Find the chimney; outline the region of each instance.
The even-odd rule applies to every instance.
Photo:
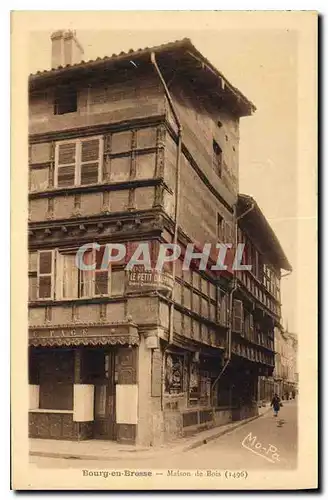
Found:
[[[59,30],[51,34],[52,47],[51,68],[54,69],[60,66],[72,65],[81,62],[84,52],[82,47],[76,37],[76,32],[69,30]]]

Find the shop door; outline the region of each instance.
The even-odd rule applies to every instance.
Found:
[[[115,354],[114,350],[108,351],[100,350],[94,357],[94,372],[96,375],[94,379],[95,389],[94,424],[94,438],[107,440],[116,440],[116,434],[115,383]]]

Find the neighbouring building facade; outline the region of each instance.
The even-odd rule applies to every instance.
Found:
[[[298,340],[296,335],[285,330],[282,326],[276,326],[274,333],[275,367],[272,376],[268,377],[263,376],[259,377],[259,381],[258,398],[260,403],[266,403],[270,402],[274,393],[278,394],[280,398],[285,400],[294,399],[298,392],[298,375],[297,366],[298,344]]]
[[[275,360],[275,368],[273,376],[275,392],[283,399],[294,399],[298,392],[298,373],[297,366],[298,344],[297,336],[287,330],[277,328],[275,335],[275,349],[276,353]]]
[[[239,193],[238,176],[239,120],[255,111],[255,106],[200,54],[188,39],[87,62],[82,61],[82,49],[71,31],[58,31],[52,35],[52,70],[31,74],[29,81],[29,384],[30,391],[29,430],[31,437],[62,439],[109,439],[121,442],[155,446],[173,437],[254,415],[257,411],[258,377],[272,375],[274,367],[274,331],[280,324],[280,272],[290,266],[278,241],[254,199]],[[192,242],[199,250],[206,242],[214,245],[218,242],[245,243],[244,264],[252,264],[252,270],[233,273],[230,268],[220,273],[200,269],[195,262],[189,270],[184,270],[180,259],[162,272],[125,271],[126,257],[105,269],[100,265],[106,243],[123,243],[131,254],[140,242],[148,242],[154,259],[161,243],[178,243],[183,250]],[[101,249],[85,253],[86,263],[96,262],[95,270],[83,271],[76,266],[76,252],[81,246],[96,241]]]

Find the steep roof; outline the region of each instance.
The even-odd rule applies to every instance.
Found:
[[[129,68],[133,65],[137,67],[145,63],[150,63],[150,55],[153,51],[160,61],[167,64],[176,71],[187,70],[193,78],[193,82],[200,85],[206,91],[221,98],[223,100],[226,98],[232,100],[234,105],[235,111],[239,116],[246,116],[251,114],[256,108],[254,104],[225,78],[223,74],[219,71],[198,51],[189,38],[184,39],[157,46],[136,49],[131,49],[127,52],[123,52],[88,61],[82,61],[76,64],[56,68],[49,70],[39,71],[29,76],[29,86],[30,90],[40,88],[52,83],[54,79],[59,82],[62,77],[80,78],[101,71],[109,69]]]
[[[238,194],[238,215],[246,214],[241,220],[241,224],[251,239],[259,244],[271,262],[276,264],[281,269],[292,271],[292,267],[288,260],[276,235],[254,198],[248,195],[242,194]],[[249,211],[245,213],[248,209]]]

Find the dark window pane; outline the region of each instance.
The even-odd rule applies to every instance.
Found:
[[[98,182],[98,163],[94,163],[90,164],[87,164],[81,165],[81,184],[84,185],[93,184]]]
[[[75,163],[75,156],[76,144],[74,143],[65,143],[59,145],[58,157],[58,161],[59,165],[62,165]]]
[[[82,141],[82,144],[81,161],[84,162],[95,160],[98,160],[99,154],[99,139],[92,139],[94,140]]]
[[[75,183],[75,166],[73,165],[74,166],[60,167],[58,169],[58,187],[69,186],[73,186]]]
[[[223,218],[220,214],[217,214],[217,235],[219,240],[222,241],[224,240],[224,228],[225,222]]]
[[[216,141],[214,139],[213,142],[213,167],[214,169],[221,178],[222,172],[222,151],[220,147]]]
[[[40,276],[39,279],[39,298],[51,298],[51,276]]]
[[[64,88],[57,89],[55,97],[54,109],[54,113],[58,115],[69,113],[77,111],[77,92],[75,88],[71,87],[62,87]]]
[[[40,369],[39,373],[40,387],[40,408],[48,409],[69,410],[73,410],[73,352],[63,351],[59,350],[55,352],[51,350],[47,354],[43,354],[40,360]]]
[[[96,272],[95,277],[95,295],[107,295],[108,293],[108,271],[99,271],[101,272]]]
[[[100,270],[102,265],[103,259],[105,254],[106,246],[102,246],[96,251],[95,255],[96,259],[96,269],[99,270]],[[106,264],[106,270],[108,266],[108,263],[103,263]]]
[[[46,251],[44,252],[40,252],[39,255],[39,274],[50,274],[52,271],[52,252],[50,251]]]

